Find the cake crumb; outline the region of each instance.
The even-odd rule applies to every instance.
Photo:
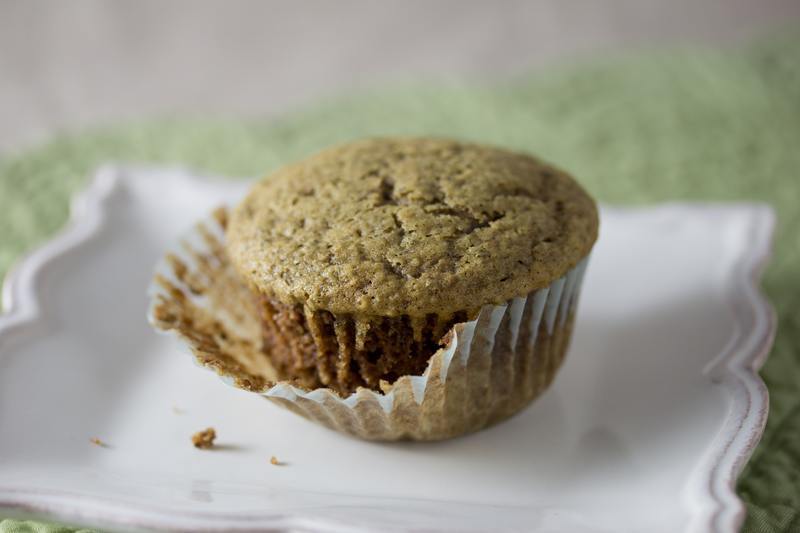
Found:
[[[91,443],[99,447],[107,448],[108,444],[96,437],[93,437],[89,439],[90,443]]]
[[[179,415],[185,414],[186,412],[186,410],[176,406],[173,406],[172,409],[173,413]]]
[[[192,442],[195,447],[199,449],[209,449],[213,447],[216,437],[216,433],[214,429],[210,427],[203,430],[195,433],[192,437]]]
[[[278,460],[275,456],[271,456],[270,461],[271,464],[277,466],[281,466],[284,464]]]

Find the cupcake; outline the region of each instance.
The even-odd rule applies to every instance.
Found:
[[[284,406],[331,427],[369,439],[441,439],[479,429],[519,411],[549,386],[567,351],[582,274],[597,235],[598,219],[595,203],[569,175],[530,156],[495,148],[446,139],[369,139],[332,148],[280,170],[255,185],[231,214],[217,213],[218,234],[206,227],[188,255],[170,255],[160,275],[151,318],[160,329],[175,331],[189,343],[201,363]]]

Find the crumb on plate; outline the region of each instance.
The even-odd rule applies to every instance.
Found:
[[[271,456],[270,461],[270,463],[273,465],[280,466],[284,465],[274,456]]]
[[[176,406],[173,406],[172,409],[173,413],[176,414],[181,415],[186,413],[186,410]]]
[[[201,449],[209,449],[213,447],[216,434],[215,429],[210,427],[203,430],[195,433],[192,437],[192,442],[195,447]]]
[[[107,448],[108,444],[96,437],[93,437],[89,439],[90,443],[91,443],[97,446]]]

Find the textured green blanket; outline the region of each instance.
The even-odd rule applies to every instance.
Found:
[[[391,134],[442,134],[489,142],[535,152],[575,173],[600,200],[618,203],[640,203],[675,199],[712,200],[761,200],[776,206],[779,216],[774,258],[766,274],[765,287],[780,316],[776,345],[762,373],[771,393],[771,411],[765,436],[740,481],[739,490],[749,509],[745,531],[800,531],[800,247],[800,33],[729,52],[692,49],[540,71],[535,76],[498,87],[404,87],[327,103],[280,121],[226,124],[181,120],[136,124],[59,140],[32,151],[0,160],[0,276],[21,253],[49,237],[67,218],[69,196],[83,186],[94,167],[109,161],[181,165],[225,175],[256,175],[332,142],[368,135]],[[50,533],[63,530],[8,520],[0,524],[0,533],[31,531]]]

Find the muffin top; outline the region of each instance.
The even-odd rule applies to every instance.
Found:
[[[501,149],[443,139],[401,138],[364,140],[330,148],[307,159],[285,167],[257,183],[231,215],[226,236],[228,252],[240,275],[255,289],[286,303],[300,303],[311,309],[365,315],[420,317],[429,314],[444,315],[522,296],[561,277],[588,254],[597,237],[598,217],[595,202],[569,175],[530,156]]]

